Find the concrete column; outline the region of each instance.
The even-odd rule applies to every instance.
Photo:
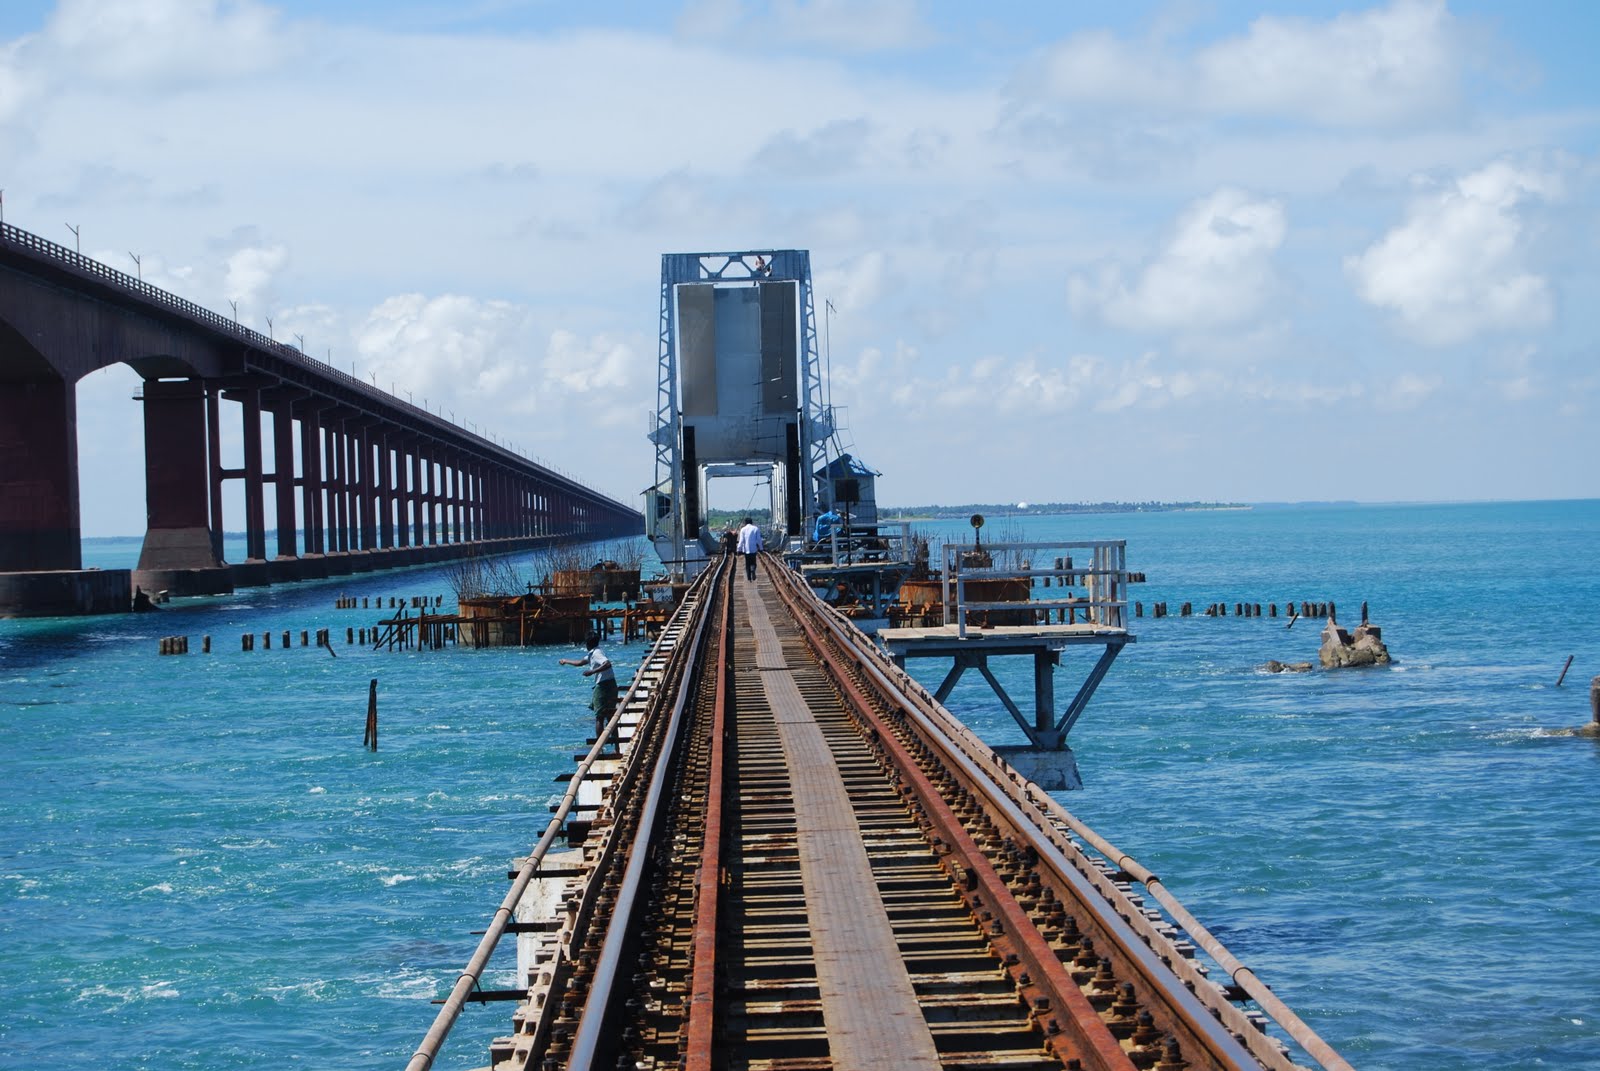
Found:
[[[213,474],[208,455],[207,392],[203,381],[192,379],[174,382],[146,381],[143,386],[147,526],[137,571],[215,569],[221,566],[211,528],[210,488]],[[161,589],[172,585],[161,582]]]
[[[459,506],[459,471],[455,462],[455,454],[446,455],[449,460],[445,462],[445,485],[446,503],[444,517],[444,523],[447,543],[456,543],[460,541]]]
[[[342,424],[343,447],[341,452],[343,459],[341,496],[344,510],[344,522],[341,549],[349,552],[360,548],[360,522],[358,504],[356,463],[358,456],[356,436],[357,430],[347,418]]]
[[[438,525],[438,512],[440,500],[438,488],[440,472],[430,447],[427,454],[425,467],[427,488],[425,498],[427,506],[427,542],[430,546],[439,544]]]
[[[481,464],[475,460],[468,467],[467,487],[468,491],[468,506],[469,540],[477,541],[483,539],[484,507],[483,469]]]
[[[251,386],[240,391],[243,413],[243,447],[245,472],[246,556],[249,560],[265,560],[264,484],[260,390]]]
[[[361,528],[360,549],[371,550],[378,548],[376,497],[377,477],[375,462],[374,429],[369,425],[364,425],[357,430],[360,461],[357,477],[359,492]]]
[[[322,491],[322,439],[319,411],[314,402],[300,406],[301,448],[300,485],[305,534],[304,553],[322,555],[325,546],[323,522]]]
[[[0,384],[0,572],[44,570],[75,570],[81,568],[81,534],[76,450],[75,385],[62,379],[50,379],[33,382]]]
[[[344,479],[342,429],[342,418],[331,415],[324,427],[324,438],[326,466],[325,483],[327,490],[327,507],[330,526],[327,548],[333,552],[344,552],[348,547],[345,506],[343,496]]]
[[[379,515],[378,530],[382,549],[395,547],[395,504],[398,498],[395,492],[395,467],[393,461],[393,437],[386,428],[374,428],[374,437],[378,460],[375,470],[374,503]]]
[[[222,396],[222,387],[212,383],[206,391],[205,406],[207,439],[210,503],[209,524],[212,540],[213,556],[220,562],[225,561],[223,546],[224,523],[223,496],[224,471],[221,456],[221,434],[220,403]]]
[[[275,507],[277,528],[277,556],[281,558],[294,558],[298,556],[298,527],[296,509],[293,445],[293,424],[290,401],[280,398],[272,404]]]
[[[422,494],[422,439],[411,444],[411,544],[422,547],[422,510],[428,501]]]
[[[394,449],[393,461],[394,465],[393,498],[395,517],[395,546],[405,548],[411,545],[412,520],[411,511],[413,488],[410,479],[411,466],[410,462],[411,436],[404,434],[390,438]]]

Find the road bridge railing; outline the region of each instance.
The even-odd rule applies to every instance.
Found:
[[[522,466],[533,464],[542,472],[561,479],[573,487],[588,491],[578,477],[545,461],[527,457],[505,444],[470,430],[443,415],[418,406],[288,344],[275,339],[226,316],[13,224],[0,223],[0,240],[35,258],[65,266],[77,275],[100,281],[116,290],[176,313],[196,324],[236,340],[253,349],[299,367],[408,416],[415,423],[430,426],[490,457],[498,457]],[[602,495],[611,504],[626,510],[632,508]]]

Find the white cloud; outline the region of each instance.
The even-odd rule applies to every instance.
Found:
[[[1443,379],[1437,375],[1423,376],[1412,373],[1402,373],[1374,390],[1374,402],[1383,409],[1405,410],[1415,408],[1441,388]]]
[[[110,4],[97,0],[62,0],[44,33],[45,42],[73,64],[75,74],[125,86],[186,85],[217,79],[232,79],[270,69],[286,57],[290,46],[275,9],[251,0],[135,0]]]
[[[1466,60],[1464,43],[1443,0],[1397,0],[1387,7],[1341,14],[1329,19],[1263,16],[1252,22],[1246,32],[1182,54],[1163,40],[1131,41],[1104,30],[1075,34],[1049,49],[1040,63],[1015,86],[1018,95],[1073,105],[1109,106],[1117,110],[1152,109],[1182,115],[1222,113],[1297,118],[1334,126],[1408,124],[1454,109]]]
[[[271,293],[274,280],[288,264],[288,250],[281,243],[268,246],[249,246],[236,250],[228,255],[225,261],[223,288],[228,299],[241,306],[241,318],[245,313],[264,309]]]
[[[858,169],[864,162],[873,131],[872,124],[863,118],[833,120],[804,135],[788,130],[777,133],[759,149],[752,160],[752,168],[760,173],[778,176],[804,174],[822,177],[836,176]]]
[[[113,4],[95,0],[63,0],[40,32],[24,36],[0,48],[0,124],[17,119],[41,98],[94,83],[126,94],[170,90],[252,77],[280,66],[297,50],[299,38],[287,29],[276,10],[253,0],[122,0]]]
[[[771,0],[765,3],[736,0],[697,0],[686,7],[678,22],[678,32],[685,37],[729,40],[735,42],[817,46],[844,53],[861,53],[915,48],[930,43],[934,36],[924,21],[914,0]]]
[[[840,313],[869,309],[882,298],[888,287],[890,271],[889,257],[882,250],[874,250],[815,272],[814,291],[817,303],[816,314],[820,320],[825,314],[824,301],[832,301],[835,310]]]
[[[1502,399],[1509,402],[1520,402],[1530,400],[1538,396],[1541,392],[1534,380],[1528,376],[1518,376],[1508,380],[1495,381],[1490,385],[1494,386]]]
[[[1548,280],[1529,266],[1532,236],[1527,215],[1531,204],[1559,196],[1562,187],[1558,175],[1498,161],[1413,201],[1403,222],[1359,255],[1346,258],[1345,268],[1362,300],[1395,313],[1406,333],[1427,344],[1446,345],[1461,342],[1487,330],[1528,330],[1545,326],[1553,316],[1553,300]]]
[[[532,398],[538,388],[529,368],[529,316],[527,310],[506,301],[488,301],[457,295],[428,298],[418,293],[393,296],[374,308],[356,333],[356,349],[363,365],[376,371],[380,386],[386,379],[434,402],[454,400],[475,405],[501,405],[519,398]]]
[[[634,372],[643,367],[639,354],[627,343],[603,333],[585,339],[568,330],[558,329],[551,334],[543,362],[547,380],[560,384],[569,391],[581,394],[594,392],[607,393],[626,387],[636,380]]]
[[[1106,267],[1094,278],[1077,275],[1068,282],[1068,300],[1075,314],[1100,318],[1115,326],[1134,330],[1176,332],[1236,327],[1255,319],[1278,288],[1273,259],[1287,231],[1286,213],[1280,202],[1254,197],[1239,190],[1223,189],[1191,205],[1179,218],[1168,242],[1129,286],[1120,267]]]

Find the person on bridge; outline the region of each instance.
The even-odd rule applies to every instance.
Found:
[[[745,556],[745,569],[747,580],[753,582],[756,578],[756,563],[757,555],[763,548],[763,538],[760,530],[754,523],[752,518],[747,516],[738,534],[737,545],[738,552]]]
[[[590,700],[590,708],[594,711],[596,719],[596,737],[600,736],[615,710],[618,700],[618,686],[611,661],[599,646],[601,637],[598,632],[592,631],[586,635],[586,655],[578,658],[558,660],[560,665],[575,666],[584,666],[583,675],[596,677]]]
[[[839,523],[842,517],[830,506],[826,511],[820,514],[816,519],[813,531],[813,543],[819,545],[828,541],[835,528]]]

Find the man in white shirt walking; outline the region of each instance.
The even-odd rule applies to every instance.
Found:
[[[761,532],[750,517],[746,517],[738,534],[737,551],[745,556],[745,569],[747,580],[754,582],[756,576],[756,556],[763,548],[763,541]]]

